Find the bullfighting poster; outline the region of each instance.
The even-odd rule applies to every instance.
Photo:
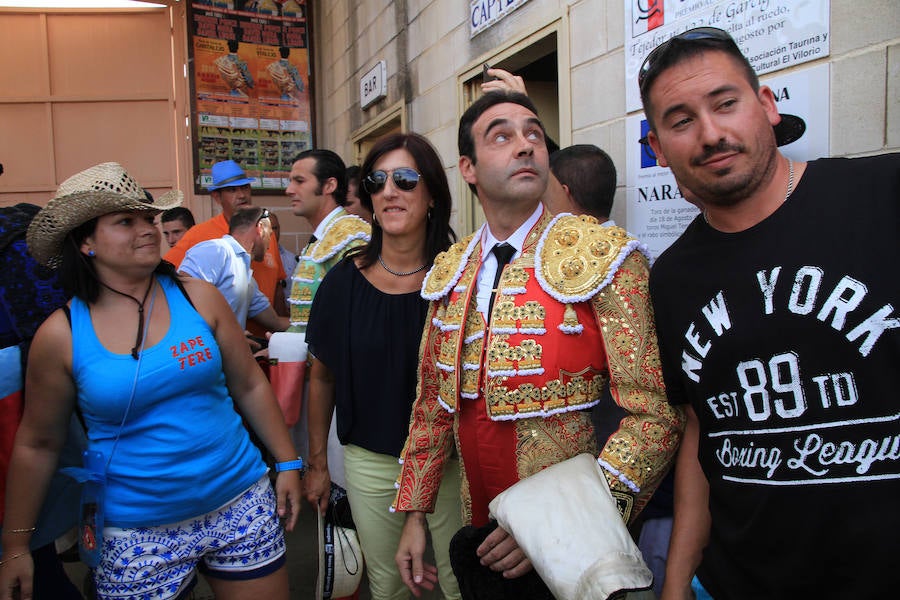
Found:
[[[307,0],[194,0],[191,5],[189,46],[192,84],[194,157],[196,193],[204,193],[211,181],[210,170],[213,163],[233,158],[252,177],[257,178],[253,188],[277,191],[286,188],[293,156],[313,146],[312,131],[313,108],[310,88],[311,68]]]

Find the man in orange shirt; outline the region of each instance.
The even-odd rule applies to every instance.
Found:
[[[200,242],[220,238],[228,233],[228,223],[235,210],[243,206],[252,205],[250,184],[255,180],[248,177],[238,164],[232,159],[213,164],[212,171],[213,184],[208,187],[211,197],[223,209],[220,214],[189,229],[179,242],[164,255],[164,259],[179,267],[188,249]],[[272,238],[265,256],[261,261],[252,261],[253,276],[260,290],[269,300],[272,306],[276,306],[276,292],[281,292],[281,283],[286,277],[279,253],[277,241],[272,233]]]

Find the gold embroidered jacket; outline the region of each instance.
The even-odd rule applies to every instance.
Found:
[[[596,404],[608,381],[614,400],[629,413],[597,457],[625,520],[635,517],[665,473],[680,440],[684,424],[682,412],[666,402],[648,284],[648,262],[641,245],[621,228],[600,226],[595,218],[562,215],[552,218],[545,212],[527,237],[521,256],[503,269],[488,328],[476,304],[477,274],[481,264],[480,230],[438,256],[423,284],[423,297],[432,301],[421,344],[418,384],[394,509],[432,511],[442,467],[455,442],[456,409],[468,399],[483,394],[490,419],[516,421],[518,479],[524,478],[552,464],[586,451],[597,455],[597,442],[586,409]],[[463,507],[467,522],[471,513],[465,477],[463,477]]]
[[[371,226],[362,219],[341,209],[327,225],[322,238],[308,245],[300,255],[291,280],[291,293],[289,298],[290,312],[290,326],[287,331],[301,333],[306,331],[313,298],[326,273],[341,260],[347,251],[368,242],[371,235]]]

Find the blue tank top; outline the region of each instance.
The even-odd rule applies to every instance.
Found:
[[[90,449],[101,451],[109,462],[106,495],[106,524],[121,527],[157,526],[192,518],[214,510],[240,494],[267,471],[259,452],[250,440],[225,385],[221,354],[211,329],[170,278],[163,276],[157,278],[168,302],[171,316],[169,329],[160,342],[144,350],[134,399],[120,434],[120,425],[131,394],[138,362],[129,354],[114,354],[103,347],[95,334],[87,305],[78,298],[72,300],[73,368],[78,403],[86,422]],[[113,452],[116,435],[120,438]]]

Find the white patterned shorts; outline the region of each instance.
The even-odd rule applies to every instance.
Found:
[[[160,600],[179,597],[195,584],[196,569],[215,578],[231,580],[248,580],[262,577],[276,571],[284,564],[285,542],[276,509],[276,498],[267,474],[235,499],[215,510],[195,518],[162,526],[131,528],[104,527],[103,556],[94,574],[98,599]]]

